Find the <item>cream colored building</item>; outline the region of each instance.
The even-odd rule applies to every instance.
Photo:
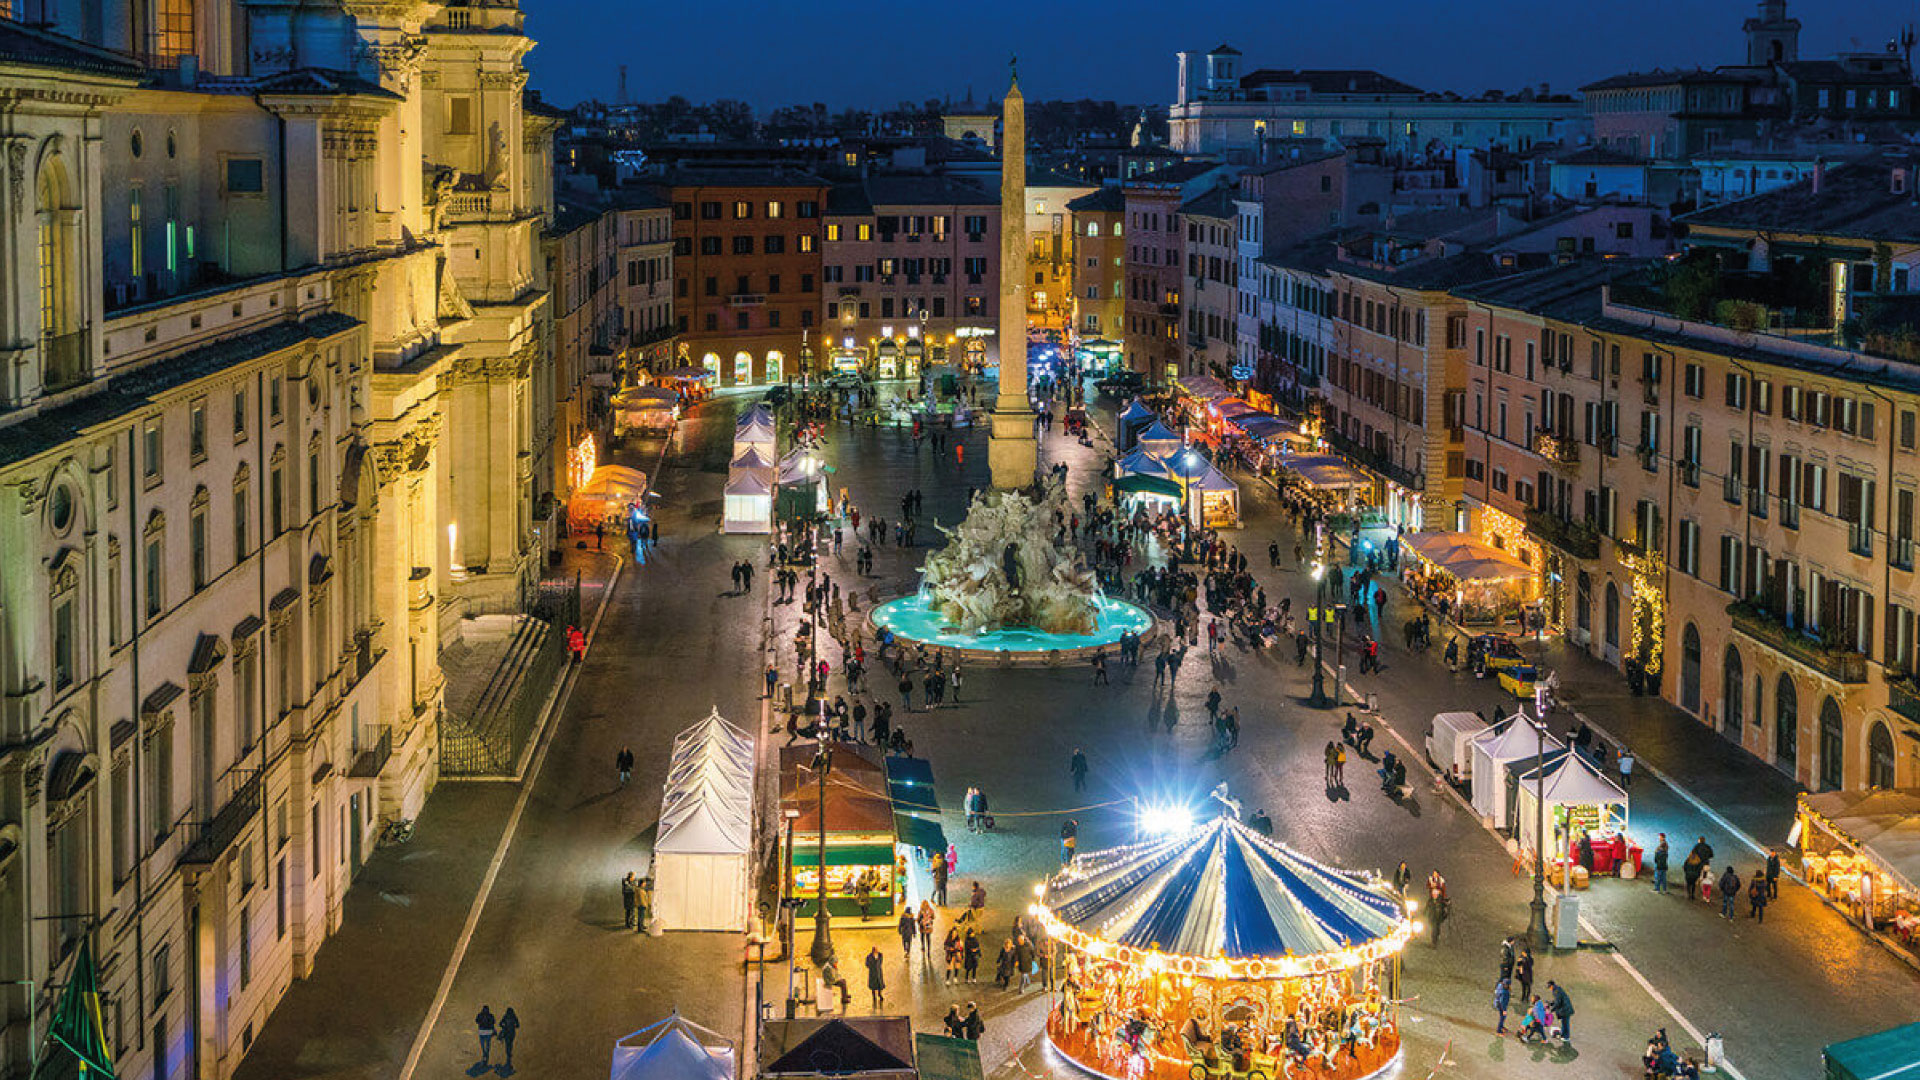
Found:
[[[513,2],[198,0],[151,34],[116,0],[86,22],[63,6],[58,31],[94,35],[110,52],[51,31],[0,20],[0,84],[9,96],[0,243],[0,742],[0,1071],[20,1073],[48,1017],[52,995],[27,990],[65,982],[75,944],[89,933],[100,965],[110,1048],[121,1075],[225,1077],[339,922],[346,889],[386,819],[415,817],[436,780],[441,655],[470,604],[511,605],[531,582],[537,547],[530,517],[536,415],[551,415],[550,325],[537,245],[551,211],[550,119],[525,116],[522,17]]]

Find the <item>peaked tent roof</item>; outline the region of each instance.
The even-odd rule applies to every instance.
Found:
[[[760,443],[749,443],[744,449],[740,451],[730,463],[730,469],[772,469],[775,464],[760,453]]]
[[[1155,418],[1156,414],[1139,399],[1135,397],[1128,406],[1118,414],[1117,418],[1121,423],[1125,423],[1136,420]]]
[[[769,478],[770,472],[763,470],[736,470],[725,487],[724,494],[738,496],[768,495],[772,493],[773,485]]]
[[[1184,834],[1084,855],[1046,883],[1040,904],[1067,937],[1206,961],[1317,957],[1370,945],[1391,953],[1410,936],[1412,923],[1390,888],[1377,880],[1317,863],[1259,834],[1227,815]]]
[[[1117,462],[1120,471],[1125,474],[1166,477],[1172,474],[1163,460],[1141,448],[1136,447]]]
[[[1566,753],[1557,760],[1544,766],[1548,771],[1543,793],[1547,804],[1623,803],[1627,801],[1627,794],[1608,778],[1602,775],[1579,753]],[[1532,782],[1523,782],[1520,787],[1530,793],[1536,791]]]
[[[1162,421],[1155,420],[1152,424],[1145,428],[1135,436],[1137,442],[1158,441],[1166,441],[1181,442],[1181,437],[1166,427]]]
[[[1174,477],[1188,481],[1195,481],[1206,475],[1214,467],[1199,452],[1189,449],[1170,456],[1166,460],[1168,472]]]
[[[750,847],[753,768],[750,745],[743,744],[738,731],[714,711],[704,720],[687,729],[675,740],[673,758],[664,787],[655,853],[704,854],[739,854]]]
[[[1230,491],[1237,490],[1237,484],[1223,474],[1216,468],[1209,464],[1203,474],[1191,482],[1190,486],[1193,491]]]
[[[729,1080],[735,1073],[733,1045],[721,1035],[694,1023],[675,1012],[668,1017],[629,1034],[615,1043],[612,1059],[611,1080]]]
[[[1486,752],[1493,761],[1502,762],[1537,756],[1543,743],[1531,723],[1519,723],[1517,717],[1510,717],[1476,736],[1472,742]],[[1549,732],[1544,735],[1544,746],[1548,752],[1565,749],[1561,741]]]
[[[911,1070],[913,1065],[841,1019],[833,1018],[800,1041],[762,1070],[762,1074],[796,1073],[815,1074],[824,1073],[844,1075],[868,1071]]]

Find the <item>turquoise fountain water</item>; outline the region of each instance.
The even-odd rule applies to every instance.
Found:
[[[943,647],[992,652],[1050,652],[1116,645],[1123,633],[1144,634],[1153,627],[1153,619],[1144,609],[1126,601],[1104,596],[1098,598],[1097,629],[1090,635],[1049,633],[1026,627],[1003,627],[971,635],[948,625],[941,615],[931,607],[924,588],[918,593],[883,603],[873,610],[870,618],[876,626],[888,628],[901,638]]]

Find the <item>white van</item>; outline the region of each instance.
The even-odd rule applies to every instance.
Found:
[[[1466,787],[1471,779],[1471,739],[1490,725],[1473,712],[1445,712],[1433,716],[1425,740],[1425,749],[1429,763],[1457,787]]]

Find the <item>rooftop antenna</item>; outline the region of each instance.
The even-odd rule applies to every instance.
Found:
[[[623,105],[628,103],[628,69],[626,64],[620,64],[618,70],[618,102]]]

